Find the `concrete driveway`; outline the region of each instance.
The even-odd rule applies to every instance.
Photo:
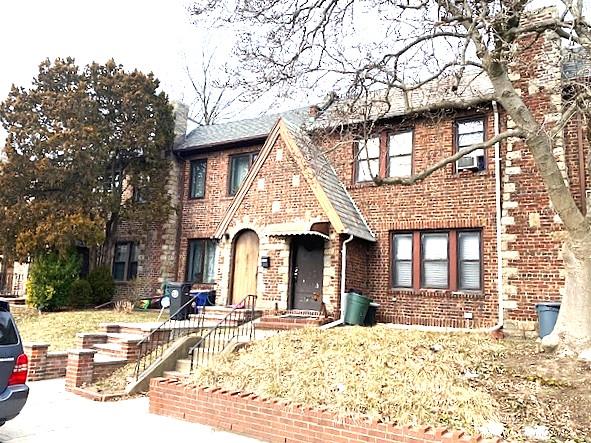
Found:
[[[98,403],[64,392],[64,379],[56,379],[29,383],[31,391],[28,402],[20,415],[0,428],[0,443],[43,442],[112,442],[137,441],[143,443],[158,443],[178,441],[185,441],[215,443],[258,443],[256,440],[224,432],[218,432],[206,426],[184,422],[148,413],[148,398],[144,397],[116,402]]]

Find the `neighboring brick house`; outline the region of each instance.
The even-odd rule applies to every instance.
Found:
[[[561,220],[554,214],[530,153],[521,142],[511,139],[499,144],[500,170],[496,169],[495,146],[474,152],[470,157],[444,167],[425,180],[409,186],[395,185],[376,186],[370,179],[369,169],[383,176],[412,175],[467,144],[485,140],[512,124],[491,99],[489,81],[482,76],[466,77],[465,84],[443,90],[421,89],[408,98],[391,91],[388,111],[380,114],[369,137],[361,138],[354,118],[329,134],[322,129],[334,126],[343,102],[338,100],[321,107],[197,128],[176,144],[169,188],[177,210],[165,226],[154,230],[146,244],[130,243],[124,272],[137,266],[137,275],[148,277],[152,292],[166,279],[194,281],[197,287],[216,289],[218,305],[236,303],[249,293],[257,294],[260,308],[320,310],[323,301],[328,311],[338,316],[341,292],[352,287],[380,302],[379,321],[447,327],[493,327],[503,317],[506,329],[530,329],[535,321],[535,302],[559,299],[564,286],[560,253]],[[527,104],[550,126],[559,119],[562,100],[561,48],[555,35],[549,32],[535,41],[512,67],[511,75]],[[584,170],[588,149],[579,121],[573,120],[558,138],[554,154],[579,204],[585,209],[588,171]],[[129,224],[121,240],[134,240]],[[421,107],[421,114],[407,111]],[[357,151],[366,142],[367,150]]]

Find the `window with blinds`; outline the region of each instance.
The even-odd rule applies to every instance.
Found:
[[[455,291],[482,291],[483,287],[482,278],[483,269],[482,248],[482,235],[480,230],[465,230],[393,232],[391,236],[391,283],[393,288],[420,290],[421,289],[445,289]]]
[[[406,288],[412,288],[412,266],[413,244],[412,233],[404,233],[400,234],[395,234],[393,238],[394,240],[394,265],[393,284],[395,287]]]
[[[421,238],[422,248],[422,287],[427,288],[448,288],[449,284],[449,261],[448,233],[424,233]]]
[[[458,232],[458,288],[464,290],[477,290],[481,289],[481,247],[480,232],[476,231],[472,232]]]

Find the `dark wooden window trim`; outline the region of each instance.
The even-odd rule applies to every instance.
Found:
[[[389,128],[388,129],[384,129],[368,137],[368,139],[379,138],[379,157],[373,157],[369,160],[379,159],[379,164],[378,168],[380,177],[388,177],[390,165],[389,146],[389,136],[406,132],[412,132],[411,165],[411,175],[414,174],[415,146],[415,127],[405,125],[393,130]],[[359,143],[363,140],[355,140],[352,144],[352,154],[354,159],[352,171],[352,185],[360,185],[372,183],[372,180],[366,180],[360,181],[358,176],[359,172],[359,166],[360,160],[358,159]]]
[[[137,277],[137,272],[138,260],[132,260],[136,254],[138,246],[136,242],[130,241],[124,241],[122,242],[117,242],[115,246],[115,253],[113,257],[112,272],[113,277],[115,278],[115,268],[116,264],[124,263],[123,274],[124,278],[114,280],[117,282],[123,282],[132,280]],[[117,255],[117,249],[122,245],[127,245],[128,247],[127,257],[122,261],[116,261]]]
[[[189,192],[188,198],[191,200],[195,200],[204,199],[206,194],[207,178],[207,169],[208,163],[206,158],[202,158],[198,159],[194,159],[190,161],[189,166],[189,181],[188,194]],[[192,196],[193,190],[193,164],[201,163],[205,165],[205,169],[203,181],[203,196]]]
[[[367,140],[378,138],[379,140],[379,149],[377,157],[370,157],[367,159],[359,160],[360,145],[363,139],[359,139],[353,142],[354,168],[353,181],[355,184],[372,183],[372,179],[366,180],[359,180],[359,163],[378,159],[378,174],[382,175],[383,153],[383,149],[382,149],[384,137],[384,130],[382,132],[369,136]]]
[[[204,238],[195,238],[187,240],[187,253],[186,260],[185,275],[186,281],[190,281],[193,283],[210,283],[212,282],[204,281],[204,277],[206,268],[207,250],[208,244],[214,248],[214,261],[215,259],[215,251],[216,245],[214,241],[210,239]],[[190,275],[191,267],[190,265],[193,261],[191,255],[192,244],[202,243],[200,258],[201,258],[201,269],[197,271],[195,280],[191,280]]]
[[[420,267],[421,277],[420,284],[422,289],[450,289],[450,283],[451,279],[450,272],[451,268],[450,245],[450,231],[440,230],[435,231],[426,231],[420,232],[420,240],[421,248],[420,252],[421,254]],[[424,282],[425,273],[424,270],[424,265],[426,260],[424,258],[424,248],[423,235],[429,235],[432,234],[445,234],[447,237],[447,260],[427,260],[430,262],[447,262],[447,286],[443,287],[437,287],[427,286]]]
[[[391,287],[403,289],[413,289],[415,284],[415,274],[414,270],[415,256],[415,251],[416,251],[414,239],[414,233],[411,231],[397,231],[391,233],[390,238],[390,247],[391,255],[392,259],[390,260],[391,276]],[[408,286],[397,286],[395,283],[396,268],[396,264],[399,260],[396,260],[396,246],[395,237],[399,235],[411,235],[411,285],[407,287]]]
[[[411,132],[412,137],[411,142],[411,151],[410,155],[411,161],[411,167],[410,176],[414,175],[415,139],[415,132],[414,127],[402,127],[394,131],[386,131],[385,142],[385,147],[384,151],[385,155],[385,163],[384,176],[389,177],[390,175],[390,167],[391,159],[395,157],[403,157],[399,155],[397,156],[390,156],[389,147],[390,137],[394,135],[403,133],[407,132]],[[407,156],[408,154],[403,155]]]
[[[459,141],[459,132],[458,128],[459,124],[471,121],[482,120],[483,124],[483,141],[486,141],[488,138],[488,121],[487,114],[478,113],[476,114],[472,114],[456,118],[453,123],[453,135],[452,139],[453,149],[453,154],[458,153]],[[484,169],[477,172],[480,172],[488,170],[487,150],[488,149],[484,148]],[[457,170],[456,164],[454,161],[453,170],[457,174],[462,171]]]
[[[234,196],[238,192],[239,186],[232,192],[231,185],[232,187],[232,167],[234,159],[242,157],[249,157],[249,169],[251,168],[259,153],[258,151],[247,152],[238,154],[230,155],[229,157],[228,164],[227,187],[227,192],[228,196]]]
[[[464,229],[453,229],[423,230],[411,231],[407,230],[393,231],[390,234],[390,258],[389,262],[390,270],[390,288],[394,290],[419,292],[425,290],[460,292],[464,293],[481,294],[484,289],[484,271],[483,240],[482,229],[474,228],[468,228]],[[446,233],[448,236],[448,287],[444,288],[434,288],[426,287],[422,284],[423,280],[423,254],[422,235],[426,233]],[[480,289],[463,289],[460,287],[459,274],[460,269],[459,256],[459,234],[465,232],[473,232],[479,234],[480,261]],[[413,236],[412,283],[412,288],[404,287],[398,287],[394,285],[395,265],[394,236],[400,234],[410,234]]]
[[[457,263],[457,279],[456,277],[458,291],[466,292],[480,292],[483,290],[484,286],[483,257],[482,230],[478,229],[461,229],[456,231],[457,241],[456,249]],[[460,260],[460,240],[459,242],[460,233],[474,233],[478,234],[479,240],[479,256],[480,278],[480,287],[477,289],[469,288],[471,289],[463,288],[462,287],[460,279],[461,272],[460,274],[462,260]],[[474,261],[472,260],[466,260],[469,261]]]

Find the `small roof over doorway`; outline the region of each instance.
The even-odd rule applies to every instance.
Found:
[[[319,237],[328,240],[329,238],[327,234],[313,229],[315,223],[307,222],[291,222],[287,223],[272,224],[265,226],[263,233],[269,236],[283,237],[288,236],[302,236],[306,235]]]

